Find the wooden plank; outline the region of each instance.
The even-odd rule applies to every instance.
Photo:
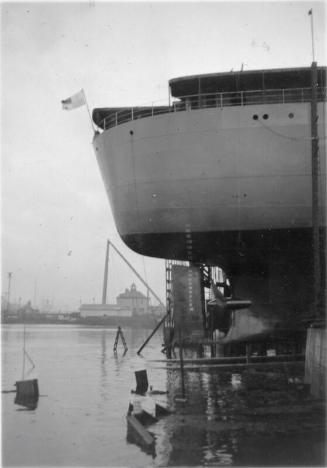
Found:
[[[186,364],[235,364],[246,363],[246,356],[235,356],[231,357],[211,358],[183,358],[183,363]],[[287,355],[265,356],[251,356],[251,362],[255,363],[282,362],[303,361],[306,355],[302,354],[289,354]],[[180,363],[179,359],[161,359],[156,360],[150,360],[150,362],[157,362],[170,364],[171,363]]]
[[[126,417],[129,427],[142,445],[149,447],[155,443],[154,439],[151,435],[143,426],[134,416],[130,414]]]

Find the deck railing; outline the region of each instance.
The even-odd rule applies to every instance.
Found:
[[[153,103],[149,106],[125,108],[111,113],[100,122],[100,126],[105,130],[130,121],[159,115],[168,113],[207,108],[221,108],[233,106],[239,106],[263,104],[290,103],[302,103],[311,101],[311,87],[306,88],[275,89],[267,90],[242,91],[234,92],[210,93],[183,96],[179,98],[180,100],[172,102],[171,105],[160,105]],[[318,101],[326,101],[326,87],[319,87],[317,90],[317,97]]]

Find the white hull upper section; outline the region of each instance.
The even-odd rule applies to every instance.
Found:
[[[119,233],[123,235],[184,232],[187,227],[194,232],[240,231],[273,229],[304,228],[311,226],[311,150],[310,103],[290,103],[286,104],[268,104],[222,108],[210,108],[171,113],[131,121],[105,131],[94,138],[94,146]],[[320,178],[321,201],[325,212],[326,175],[325,126],[325,103],[318,103],[319,118]]]

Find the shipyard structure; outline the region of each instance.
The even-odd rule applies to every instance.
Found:
[[[167,259],[167,306],[170,313],[168,321],[172,328],[178,323],[190,340],[212,339],[216,332],[222,339],[239,340],[246,335],[260,336],[289,334],[303,331],[314,314],[325,309],[325,245],[326,223],[325,213],[326,175],[326,67],[314,67],[246,71],[190,76],[169,80],[170,100],[168,104],[148,107],[99,108],[93,110],[93,119],[98,128],[93,141],[95,152],[119,233],[126,245],[140,254]],[[313,174],[313,149],[319,161]]]
[[[164,312],[162,307],[158,306],[154,306],[150,303],[150,299],[141,292],[137,290],[135,283],[133,283],[130,288],[125,288],[125,291],[119,294],[116,299],[116,304],[111,304],[107,303],[97,304],[93,303],[89,304],[81,304],[79,310],[81,319],[90,324],[103,324],[119,326],[119,325],[126,326],[155,326],[157,319],[161,317]]]

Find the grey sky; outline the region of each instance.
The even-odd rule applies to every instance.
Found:
[[[2,3],[1,99],[2,103],[2,291],[7,291],[7,272],[13,272],[11,299],[35,300],[39,308],[47,298],[58,307],[73,310],[82,302],[100,301],[106,240],[108,236],[148,280],[151,286],[164,298],[164,261],[140,257],[124,246],[117,233],[91,144],[92,134],[90,121],[85,107],[69,112],[62,110],[60,101],[84,88],[90,108],[110,106],[138,105],[160,100],[167,101],[167,83],[170,78],[190,74],[209,73],[240,69],[243,63],[244,69],[288,67],[310,65],[312,59],[309,9],[313,7],[314,15],[316,61],[325,66],[325,14],[323,2],[194,2],[98,3],[91,1],[83,3]],[[109,297],[111,301],[135,279],[116,254],[111,254],[109,274]]]

